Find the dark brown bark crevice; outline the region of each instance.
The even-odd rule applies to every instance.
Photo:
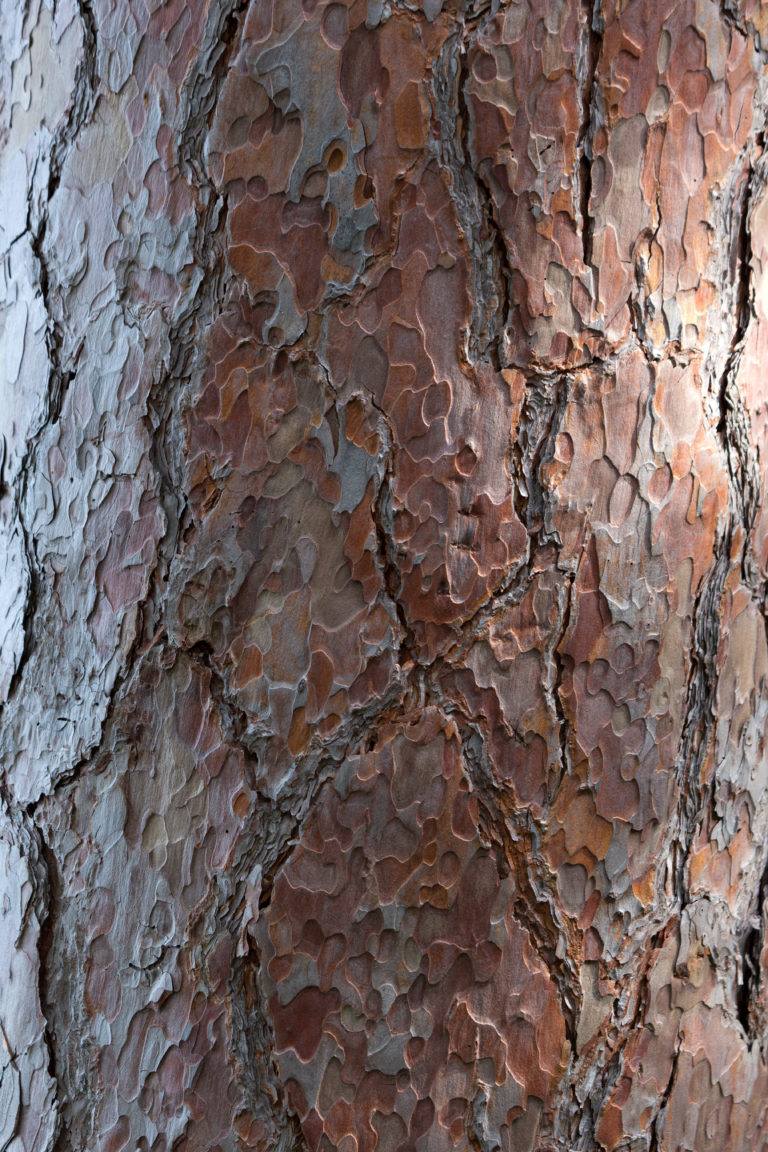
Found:
[[[734,189],[726,210],[726,226],[732,239],[731,256],[729,272],[734,288],[735,321],[728,355],[719,381],[718,394],[719,408],[718,433],[727,461],[736,516],[743,529],[745,539],[742,548],[742,574],[745,579],[749,579],[745,569],[759,498],[760,483],[757,460],[752,444],[750,419],[737,383],[738,372],[749,325],[754,316],[750,214],[759,186],[756,173],[766,167],[761,161],[765,145],[763,133],[758,133],[755,142],[756,155],[750,156],[739,186]]]
[[[717,660],[720,652],[724,590],[729,573],[737,563],[746,585],[762,598],[765,589],[756,587],[758,577],[751,551],[751,538],[759,503],[760,480],[749,415],[736,380],[749,324],[753,316],[751,269],[752,258],[749,223],[755,187],[754,172],[765,145],[760,132],[756,138],[758,161],[750,160],[742,179],[738,195],[735,190],[725,211],[725,233],[733,238],[730,273],[735,287],[735,317],[728,355],[718,385],[718,419],[716,430],[729,477],[729,508],[725,522],[720,526],[713,565],[696,594],[692,619],[692,648],[682,736],[676,766],[679,784],[679,827],[675,834],[676,892],[682,910],[688,901],[686,870],[692,841],[708,802],[701,785],[702,768],[713,741],[716,720]]]
[[[46,1020],[46,1034],[49,1051],[49,1074],[57,1085],[61,1085],[62,1069],[59,1065],[59,1045],[52,1022],[53,1016],[52,1009],[54,1005],[52,987],[53,981],[51,966],[56,963],[54,940],[57,918],[60,913],[60,878],[58,861],[31,814],[30,818],[35,829],[46,870],[46,915],[41,925],[39,949],[40,973],[38,986],[41,1008]],[[66,1101],[66,1096],[60,1100],[57,1117],[57,1128],[51,1152],[71,1152],[72,1143],[65,1116]]]
[[[692,636],[690,666],[684,710],[684,720],[675,770],[678,794],[677,823],[672,833],[673,877],[675,899],[681,911],[688,904],[689,896],[686,875],[688,857],[697,826],[703,814],[705,799],[702,789],[702,770],[714,735],[717,674],[716,663],[720,645],[722,598],[730,566],[730,532],[726,529],[721,540],[714,565],[697,593],[692,614]]]
[[[462,335],[462,354],[470,367],[481,361],[489,362],[498,370],[508,363],[505,340],[511,305],[511,273],[506,246],[498,222],[492,194],[472,156],[471,134],[472,115],[464,92],[469,76],[467,59],[484,16],[490,14],[491,6],[481,5],[466,22],[462,19],[446,40],[431,69],[431,87],[435,124],[433,148],[445,176],[455,208],[458,225],[466,247],[470,274],[469,296],[472,306],[470,320]]]
[[[394,434],[388,416],[368,392],[368,396],[381,418],[380,433],[383,439],[382,450],[385,460],[384,472],[372,506],[372,513],[378,549],[378,561],[385,591],[394,606],[400,628],[400,641],[397,661],[401,674],[410,668],[412,674],[418,674],[419,661],[417,640],[402,600],[403,580],[399,564],[399,557],[394,526],[392,485],[395,464],[394,460],[395,446]]]
[[[650,1137],[649,1152],[663,1152],[664,1146],[664,1126],[669,1105],[672,1098],[672,1093],[676,1083],[677,1067],[680,1055],[680,1038],[678,1037],[669,1077],[660,1097],[659,1104],[652,1121],[650,1128]]]
[[[746,39],[750,40],[755,50],[764,62],[768,62],[768,46],[764,42],[764,37],[753,21],[744,19],[740,6],[739,0],[721,0],[722,13],[725,22]]]
[[[758,1041],[764,1054],[768,1048],[768,1024],[765,1001],[766,986],[762,955],[768,941],[768,855],[764,863],[757,890],[746,926],[742,931],[739,943],[740,968],[736,993],[736,1011],[738,1020],[749,1042]]]
[[[218,0],[207,22],[205,42],[196,58],[194,70],[186,80],[182,94],[180,114],[181,126],[177,135],[177,151],[180,165],[193,185],[207,188],[214,197],[215,190],[206,165],[205,154],[206,138],[210,130],[218,96],[239,45],[244,19],[250,0]]]
[[[39,925],[37,941],[38,974],[37,993],[39,1006],[44,1022],[43,1036],[47,1053],[46,1071],[56,1088],[51,1152],[68,1152],[60,1089],[57,1038],[51,1022],[50,1004],[51,967],[53,963],[53,937],[58,909],[58,870],[55,858],[38,825],[32,807],[24,808],[14,803],[2,778],[0,778],[0,817],[5,817],[10,824],[29,870],[28,874],[34,888],[27,905],[25,921],[20,926],[19,939],[31,915],[36,916]],[[18,1054],[11,1050],[0,1019],[0,1043],[8,1053],[11,1063],[15,1064]],[[4,927],[10,932],[10,918],[5,921]],[[28,989],[19,989],[19,997],[24,996]],[[8,906],[1,908],[4,918],[8,911]]]
[[[601,91],[598,76],[605,27],[601,0],[589,0],[585,4],[584,19],[580,56],[577,60],[577,74],[581,112],[581,118],[576,145],[576,153],[579,158],[578,166],[579,208],[584,264],[588,267],[593,267],[593,246],[594,220],[590,210],[592,195],[592,143],[596,130],[604,120]]]
[[[56,135],[52,151],[47,200],[51,200],[59,186],[61,171],[67,152],[80,132],[89,122],[95,107],[100,81],[98,70],[98,30],[92,0],[76,0],[76,6],[82,29],[81,55],[75,73],[71,101],[66,120]]]
[[[307,1145],[302,1134],[299,1119],[291,1108],[274,1058],[275,1042],[273,1030],[264,1000],[261,954],[254,941],[250,939],[246,955],[235,960],[231,976],[232,997],[232,1019],[235,1048],[242,1069],[243,1107],[265,1126],[273,1152],[307,1152]]]
[[[548,667],[549,682],[545,686],[545,694],[558,735],[560,750],[560,775],[550,789],[550,799],[571,768],[570,725],[562,700],[563,677],[566,671],[561,649],[568,631],[573,603],[573,585],[580,558],[587,543],[586,534],[582,544],[581,553],[564,569],[559,560],[561,541],[549,524],[552,500],[542,480],[542,466],[554,456],[555,443],[574,383],[567,373],[529,379],[520,419],[519,438],[514,450],[516,491],[518,513],[529,535],[529,557],[528,568],[538,549],[555,545],[558,569],[566,574],[557,592],[557,617],[544,652]]]
[[[633,248],[635,289],[630,295],[628,303],[633,334],[636,342],[647,361],[651,365],[667,356],[679,355],[680,349],[675,342],[660,347],[656,346],[650,336],[648,329],[649,323],[656,317],[656,307],[647,289],[648,267],[653,247],[657,242],[662,228],[661,189],[657,186],[655,196],[655,212],[656,218],[654,227],[638,239]],[[669,338],[668,325],[665,318],[665,327],[667,338]]]
[[[560,750],[560,773],[559,778],[550,791],[553,798],[561,781],[572,771],[571,750],[570,746],[571,734],[571,726],[563,704],[562,694],[566,667],[560,650],[567,635],[571,620],[575,571],[570,571],[558,591],[558,621],[546,650],[554,675],[553,683],[547,686],[547,696],[553,715],[553,721],[557,728]]]
[[[91,0],[78,0],[77,10],[82,40],[66,115],[54,133],[47,156],[37,162],[48,166],[42,202],[28,194],[26,228],[37,274],[37,286],[46,318],[45,341],[48,357],[48,376],[45,407],[41,423],[31,431],[20,466],[17,490],[12,492],[15,518],[21,530],[27,574],[27,587],[23,618],[23,646],[8,688],[7,700],[0,708],[0,715],[20,706],[28,662],[40,638],[36,634],[37,615],[45,593],[46,581],[37,558],[35,537],[27,520],[32,502],[31,489],[37,468],[38,451],[45,429],[59,421],[65,397],[75,375],[82,346],[70,356],[65,356],[65,339],[60,314],[60,288],[46,253],[49,206],[59,185],[61,169],[67,153],[93,113],[98,81],[96,64],[97,32]],[[37,995],[45,1023],[44,1038],[48,1053],[47,1073],[56,1087],[55,1121],[52,1152],[64,1152],[68,1148],[58,1072],[57,1038],[50,1022],[50,970],[53,960],[53,935],[58,906],[58,873],[56,859],[37,825],[34,805],[24,808],[14,802],[6,782],[11,765],[6,765],[0,780],[0,796],[12,825],[16,826],[26,845],[27,857],[35,884],[34,904],[39,919]]]
[[[23,621],[24,644],[9,686],[7,703],[0,706],[0,712],[12,702],[21,689],[24,673],[36,645],[35,628],[36,618],[45,593],[46,582],[36,555],[35,540],[26,522],[31,484],[35,476],[37,451],[46,428],[58,422],[66,394],[75,376],[82,345],[70,356],[65,356],[65,337],[60,314],[61,290],[46,254],[46,242],[49,206],[59,185],[61,169],[68,151],[94,111],[98,81],[96,62],[97,46],[97,30],[91,0],[76,0],[82,35],[82,44],[66,116],[53,137],[49,154],[43,161],[47,166],[45,201],[37,205],[30,194],[27,206],[27,231],[37,268],[38,286],[47,320],[45,339],[49,360],[49,369],[44,418],[28,439],[26,450],[20,466],[20,487],[14,498],[17,518],[23,537],[28,579],[28,588]]]
[[[446,704],[446,712],[457,722],[465,766],[480,803],[480,826],[495,855],[500,877],[511,875],[516,885],[515,916],[530,935],[557,988],[566,1029],[566,1036],[572,1052],[576,1052],[576,1035],[582,996],[577,968],[572,959],[574,950],[565,944],[572,941],[579,930],[561,915],[555,893],[556,879],[546,866],[540,848],[546,829],[539,825],[530,810],[515,808],[509,795],[494,781],[489,765],[490,761],[483,736],[478,727],[453,704]]]

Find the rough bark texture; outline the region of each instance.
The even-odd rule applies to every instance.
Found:
[[[764,152],[768,10],[759,0],[353,0],[54,0],[7,0],[1,8],[0,222],[2,317],[0,548],[0,1152],[227,1150],[358,1152],[721,1152],[768,1149],[768,654],[765,601],[768,566],[768,156]]]

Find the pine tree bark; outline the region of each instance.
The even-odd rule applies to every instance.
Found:
[[[768,327],[768,14],[758,0],[160,0],[20,0],[2,5],[0,484],[0,1152],[301,1150],[331,1152],[717,1152],[768,1149],[768,644],[767,637]]]

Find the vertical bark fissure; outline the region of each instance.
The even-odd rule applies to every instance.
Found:
[[[23,633],[23,642],[17,665],[10,680],[6,702],[0,706],[0,716],[14,699],[20,688],[24,669],[34,649],[34,623],[41,594],[41,580],[35,555],[33,537],[26,524],[23,509],[23,505],[28,483],[28,460],[32,449],[28,449],[22,468],[21,490],[19,494],[14,493],[15,515],[21,531],[28,583],[22,623]]]
[[[481,239],[485,251],[489,274],[493,278],[495,299],[491,298],[487,301],[485,326],[474,348],[476,358],[489,361],[498,372],[509,364],[506,336],[511,316],[512,302],[512,272],[508,251],[491,187],[480,166],[473,166],[470,133],[472,121],[471,108],[464,91],[469,77],[466,46],[461,57],[461,67],[457,85],[457,98],[462,139],[462,150],[468,170],[474,173],[481,221]]]
[[[512,873],[516,887],[514,906],[516,918],[529,934],[546,966],[557,989],[566,1028],[566,1035],[571,1051],[575,1052],[577,1023],[581,1002],[581,988],[569,943],[574,930],[561,914],[553,897],[554,877],[547,868],[541,849],[542,830],[529,811],[515,809],[495,783],[488,766],[488,759],[481,732],[455,705],[447,709],[457,722],[464,761],[480,803],[481,826],[489,843],[495,848],[500,876]]]
[[[57,1087],[56,1093],[58,1105],[56,1129],[51,1152],[71,1152],[72,1142],[65,1115],[66,1098],[59,1101],[61,1072],[57,1064],[57,1045],[52,1021],[53,998],[51,992],[51,966],[54,961],[54,933],[60,890],[58,862],[52,849],[47,843],[41,831],[33,824],[36,829],[46,873],[46,915],[41,927],[39,949],[40,972],[38,986],[41,1008],[46,1024],[46,1035],[49,1051],[49,1063],[48,1070]]]
[[[463,356],[469,367],[480,361],[490,362],[497,370],[506,365],[505,338],[511,299],[511,277],[506,246],[498,223],[492,192],[472,162],[471,111],[464,91],[469,77],[467,58],[483,18],[490,13],[491,6],[483,6],[466,21],[462,21],[446,40],[431,69],[431,90],[436,126],[432,148],[447,179],[460,231],[466,245],[470,276],[469,294],[472,306],[470,320],[463,334]]]
[[[732,228],[737,234],[735,300],[735,324],[728,355],[718,386],[719,417],[717,430],[726,459],[729,477],[730,519],[740,526],[743,532],[740,556],[742,575],[748,585],[755,585],[756,575],[750,553],[751,535],[759,503],[760,481],[757,459],[751,444],[751,421],[737,383],[739,369],[749,324],[754,314],[751,267],[752,253],[750,230],[750,215],[756,189],[756,168],[765,147],[764,135],[760,132],[756,141],[759,156],[750,159],[743,181],[743,187],[738,208],[738,229],[733,229],[733,207],[730,212]],[[734,529],[732,523],[728,528],[729,544]]]
[[[71,105],[66,119],[53,144],[47,198],[49,202],[58,188],[63,163],[67,151],[80,131],[89,121],[95,106],[99,83],[97,63],[98,29],[93,8],[92,0],[76,0],[77,11],[82,25],[82,55],[75,72]]]
[[[291,1108],[274,1058],[275,1040],[260,984],[261,956],[256,944],[250,939],[247,954],[235,961],[231,982],[234,990],[232,1012],[236,1048],[241,1062],[245,1092],[243,1103],[264,1126],[271,1136],[273,1152],[306,1152],[307,1145],[302,1134],[298,1118]]]
[[[308,751],[296,759],[293,777],[274,793],[265,790],[256,779],[251,781],[258,816],[229,876],[219,878],[215,902],[219,913],[210,922],[226,926],[234,940],[240,936],[244,946],[239,948],[231,970],[233,1045],[242,1062],[244,1093],[242,1104],[270,1130],[275,1152],[304,1152],[307,1146],[300,1125],[282,1084],[275,1055],[275,1038],[262,991],[262,957],[256,941],[243,925],[246,882],[258,873],[259,892],[258,909],[261,914],[269,907],[278,874],[293,854],[321,792],[343,761],[365,749],[373,750],[376,729],[384,717],[405,710],[406,699],[398,683],[383,699],[349,717],[340,731],[325,741],[313,742]],[[225,676],[218,670],[211,646],[204,640],[183,651],[210,676],[210,690],[225,737],[258,764],[267,736],[253,734],[246,715],[230,695]]]
[[[419,658],[417,639],[402,600],[403,577],[400,569],[394,519],[393,494],[397,438],[389,415],[370,389],[365,388],[365,396],[379,417],[379,432],[384,463],[382,474],[370,508],[375,533],[377,559],[384,590],[394,608],[400,631],[398,658],[398,672],[409,680],[412,695],[414,688],[423,699],[425,667]],[[328,366],[316,355],[306,352],[307,356],[321,375],[325,386],[332,395],[337,396]]]
[[[565,668],[560,648],[568,632],[573,604],[573,587],[575,579],[575,572],[570,572],[558,591],[558,621],[550,642],[545,651],[549,668],[549,682],[546,687],[547,697],[558,733],[560,756],[560,774],[555,786],[551,791],[552,798],[556,793],[557,787],[570,772],[572,768],[570,744],[570,724],[563,705],[561,693]]]
[[[33,206],[30,201],[27,223],[32,248],[37,264],[41,297],[48,320],[46,343],[50,363],[47,411],[43,425],[36,432],[24,464],[23,472],[31,471],[32,455],[46,427],[59,421],[65,395],[74,376],[80,349],[76,351],[71,364],[65,367],[63,360],[64,334],[61,321],[55,314],[55,298],[58,286],[52,283],[52,275],[44,251],[48,221],[48,207],[59,186],[62,168],[69,150],[79,134],[89,121],[95,107],[99,80],[97,69],[97,28],[91,0],[76,0],[82,31],[81,57],[75,70],[71,99],[66,118],[53,139],[49,161],[45,200],[36,223],[32,220]]]
[[[758,999],[762,986],[761,954],[765,942],[768,905],[768,859],[762,870],[756,899],[754,912],[743,936],[740,948],[741,962],[740,982],[737,989],[736,1006],[738,1019],[746,1036],[751,1040],[758,1038],[765,1044],[768,1038],[765,1034],[766,1021],[759,1018]]]
[[[465,91],[469,77],[467,55],[483,14],[476,14],[468,31],[462,26],[448,38],[432,71],[434,103],[439,131],[437,142],[440,161],[450,180],[450,188],[460,228],[466,242],[471,273],[472,316],[465,337],[465,355],[470,364],[486,358],[498,370],[510,361],[504,345],[512,301],[512,272],[491,188],[472,161],[471,114]],[[513,446],[516,474],[513,478],[515,506],[528,534],[528,559],[519,572],[510,573],[479,613],[484,617],[502,597],[512,594],[530,578],[530,558],[535,545],[549,538],[544,524],[546,497],[538,477],[542,455],[551,439],[567,399],[568,381],[561,372],[540,382],[529,381],[521,418],[519,443]],[[582,121],[576,148],[581,152],[581,208],[586,264],[591,261],[591,241],[588,208],[591,186],[590,140],[596,115],[597,77],[603,26],[599,0],[593,0],[589,13],[582,101]],[[557,649],[568,627],[572,582],[570,575],[558,595],[558,619],[545,655],[548,669],[547,702],[558,730],[562,779],[570,765],[568,721],[560,697],[563,668]],[[480,620],[476,613],[466,628],[467,636]]]
[[[152,462],[158,481],[166,523],[165,533],[158,545],[156,561],[148,582],[148,594],[141,610],[147,618],[142,624],[145,637],[163,626],[165,594],[183,530],[188,527],[188,504],[183,481],[183,447],[185,438],[181,400],[200,371],[202,352],[200,333],[220,315],[226,269],[227,197],[218,194],[203,161],[205,140],[218,97],[237,45],[248,0],[221,3],[208,28],[206,42],[197,59],[195,70],[185,83],[180,102],[180,126],[175,140],[179,168],[197,203],[197,223],[193,239],[194,264],[200,272],[197,287],[168,333],[171,356],[152,388],[147,402]]]
[[[647,945],[639,952],[640,972],[633,968],[625,973],[612,1005],[610,1026],[605,1030],[603,1039],[604,1055],[598,1059],[587,1048],[585,1064],[587,1073],[584,1077],[581,1068],[573,1080],[574,1101],[577,1107],[576,1130],[568,1132],[563,1152],[592,1152],[598,1146],[602,1149],[603,1145],[597,1140],[596,1131],[605,1107],[609,1102],[616,1086],[625,1073],[624,1053],[628,1043],[645,1025],[646,1015],[651,1003],[650,979],[656,959],[669,938],[679,927],[679,918],[673,917],[649,936]],[[649,1131],[653,1131],[654,1124],[671,1091],[673,1080],[673,1069],[649,1123]],[[577,1114],[583,1109],[586,1113],[582,1119]]]
[[[20,466],[18,488],[12,493],[16,518],[21,531],[28,584],[23,615],[23,644],[18,663],[10,680],[7,700],[0,710],[16,705],[29,659],[35,647],[35,621],[43,593],[44,579],[37,559],[34,535],[25,518],[39,445],[45,430],[59,420],[66,393],[74,377],[80,350],[76,351],[70,363],[65,365],[63,357],[64,335],[60,318],[56,314],[55,296],[56,289],[44,250],[48,223],[48,210],[59,184],[61,169],[69,149],[90,118],[95,104],[98,81],[96,64],[97,30],[91,0],[77,0],[82,39],[80,59],[75,69],[72,91],[66,117],[54,136],[47,161],[48,175],[43,202],[36,211],[31,195],[28,202],[26,228],[37,271],[38,286],[46,319],[45,342],[48,359],[46,407],[41,423],[29,438]],[[0,791],[8,813],[23,825],[30,843],[35,846],[36,893],[41,915],[38,954],[39,965],[37,993],[44,1022],[44,1037],[48,1055],[48,1073],[54,1083],[56,1119],[53,1140],[53,1152],[66,1152],[67,1143],[60,1096],[56,1038],[51,1022],[49,994],[57,864],[36,823],[34,808],[26,810],[13,803],[3,775],[0,779]]]
[[[539,474],[547,452],[554,451],[554,442],[569,396],[570,376],[565,373],[545,375],[531,375],[526,382],[526,392],[520,416],[518,436],[511,441],[508,457],[513,504],[517,516],[527,535],[526,550],[522,558],[512,565],[469,618],[462,623],[457,641],[436,663],[449,662],[464,654],[475,640],[478,632],[502,610],[519,602],[527,592],[534,575],[532,560],[537,547],[548,545],[559,546],[559,538],[546,525],[548,496]],[[562,668],[555,650],[565,632],[561,616],[553,631],[546,655],[557,661],[553,682],[560,683],[559,676]]]
[[[416,639],[401,598],[402,588],[402,575],[398,564],[397,547],[394,529],[393,512],[394,438],[389,420],[383,410],[375,405],[382,419],[384,441],[385,469],[371,510],[375,529],[379,564],[384,587],[395,609],[401,632],[398,660],[398,664],[401,671],[411,664],[418,664]]]
[[[517,450],[516,487],[524,486],[520,510],[529,538],[529,555],[539,546],[552,543],[559,550],[559,538],[546,526],[549,497],[541,479],[541,468],[547,452],[554,452],[554,443],[568,400],[571,382],[568,374],[563,374],[529,381],[520,421],[520,436]],[[557,597],[557,617],[544,652],[547,669],[546,700],[557,731],[560,751],[560,771],[549,796],[553,795],[571,768],[569,721],[563,706],[561,691],[565,671],[560,648],[569,627],[577,560],[559,587]]]
[[[261,908],[269,904],[274,878],[300,839],[305,821],[322,787],[333,775],[338,766],[368,743],[380,720],[395,708],[403,706],[403,689],[397,682],[384,698],[350,715],[333,736],[313,740],[307,750],[295,759],[293,775],[278,788],[271,790],[259,779],[258,770],[263,760],[269,735],[266,729],[260,730],[250,723],[246,713],[232,696],[226,678],[217,666],[212,648],[207,641],[199,641],[188,648],[174,648],[203,669],[209,678],[209,690],[225,739],[242,752],[248,769],[249,783],[258,802],[259,819],[238,859],[237,876],[247,874],[257,865],[261,870]]]
[[[673,891],[676,904],[681,910],[690,901],[685,873],[696,824],[701,815],[703,799],[701,775],[714,730],[715,714],[716,664],[721,628],[720,612],[723,592],[730,565],[728,545],[721,543],[714,565],[695,598],[692,616],[691,668],[687,687],[682,735],[675,767],[679,795],[677,818],[673,833]],[[723,536],[730,543],[730,531],[727,527]]]
[[[681,1045],[681,1039],[678,1035],[669,1076],[660,1098],[658,1107],[651,1123],[649,1152],[665,1152],[666,1144],[662,1143],[663,1137],[663,1126],[666,1119],[668,1107],[676,1080],[677,1067],[680,1055]]]
[[[206,187],[213,198],[217,195],[204,163],[205,141],[219,93],[236,50],[244,16],[251,0],[219,0],[218,19],[209,21],[205,45],[197,56],[195,70],[185,84],[181,100],[181,127],[178,134],[177,147],[180,165],[186,172],[191,184]]]
[[[580,57],[577,61],[577,69],[581,74],[579,96],[581,119],[576,145],[578,161],[579,211],[581,226],[584,264],[590,268],[593,263],[593,244],[594,220],[590,212],[590,203],[592,196],[592,142],[598,121],[600,92],[597,76],[604,34],[604,20],[602,12],[602,0],[588,0],[585,12],[585,23],[580,46]]]
[[[97,28],[90,0],[79,0],[78,9],[83,31],[82,54],[75,73],[74,92],[67,118],[52,145],[46,200],[36,226],[28,219],[31,247],[37,263],[40,292],[47,318],[46,343],[49,360],[48,403],[44,421],[29,442],[21,468],[21,490],[17,498],[18,516],[24,539],[30,584],[24,615],[24,645],[21,659],[10,684],[9,703],[20,688],[23,670],[34,647],[34,622],[42,593],[42,580],[36,559],[34,540],[23,518],[30,480],[35,475],[35,457],[45,429],[59,421],[68,389],[75,378],[82,345],[64,362],[65,334],[61,318],[57,314],[57,291],[45,253],[48,220],[47,209],[58,188],[64,161],[74,140],[89,121],[95,105],[99,81],[96,65]],[[40,932],[38,993],[45,1024],[45,1035],[49,1053],[49,1072],[56,1085],[57,1098],[61,1096],[61,1072],[52,1020],[51,968],[56,910],[55,892],[58,861],[36,825],[36,806],[30,806],[29,819],[40,848],[40,862],[45,871],[44,884],[45,913]],[[69,785],[97,756],[116,704],[135,670],[136,655],[145,653],[149,645],[142,647],[143,633],[140,625],[110,689],[98,740],[54,784],[51,795]],[[185,347],[193,348],[196,324],[195,305],[201,303],[197,297],[170,342],[177,354],[176,361],[159,380],[155,397],[149,397],[147,423],[151,423],[152,404],[171,378]],[[152,460],[168,497],[175,502],[179,486],[171,481],[169,465],[160,467],[166,451],[159,443],[157,434],[165,429],[160,418],[150,436]],[[137,608],[141,615],[152,598],[152,585],[157,573],[170,566],[179,535],[171,533],[170,553],[166,556],[161,546],[148,586],[147,598]],[[67,1152],[73,1145],[62,1106],[60,1102],[52,1152]],[[217,204],[203,214],[198,233],[200,263],[209,241],[209,233],[217,228]],[[216,280],[210,275],[202,277],[203,292],[212,295]],[[212,96],[209,111],[216,99]]]
[[[655,347],[648,330],[649,319],[654,319],[657,313],[651,294],[647,292],[648,264],[662,227],[661,190],[657,183],[655,198],[656,221],[650,234],[646,232],[635,245],[633,250],[635,287],[636,291],[630,294],[628,302],[631,327],[636,342],[649,364],[661,360],[665,354],[663,346]],[[642,242],[647,237],[647,258],[644,252]]]
[[[53,933],[58,885],[57,881],[58,871],[56,860],[36,822],[34,809],[30,806],[25,808],[13,802],[4,779],[0,775],[0,814],[8,820],[18,839],[20,849],[28,865],[33,892],[28,901],[24,924],[31,908],[37,916],[39,924],[37,995],[44,1023],[43,1032],[47,1057],[46,1070],[55,1087],[54,1105],[55,1125],[52,1136],[51,1152],[68,1152],[65,1140],[65,1128],[56,1059],[57,1047],[50,1017],[50,1001],[49,996]],[[18,1054],[10,1050],[4,1030],[0,1036],[0,1045],[6,1048],[13,1065]],[[7,909],[0,906],[0,912],[5,913]]]
[[[72,93],[66,118],[54,136],[48,161],[48,178],[45,190],[45,202],[40,206],[39,217],[35,220],[35,206],[30,196],[27,211],[26,229],[37,268],[39,290],[47,320],[45,339],[49,362],[46,410],[42,422],[30,437],[20,467],[20,490],[14,494],[18,522],[22,533],[29,584],[23,619],[23,645],[19,660],[9,685],[8,702],[20,687],[25,667],[34,648],[34,621],[42,592],[43,579],[36,556],[33,536],[25,521],[25,507],[39,443],[47,427],[58,422],[65,395],[74,376],[79,349],[70,365],[63,364],[64,335],[59,318],[55,315],[54,288],[44,250],[48,220],[48,207],[58,187],[62,165],[69,148],[91,116],[95,103],[98,80],[96,65],[97,31],[91,0],[78,0],[77,8],[82,30],[81,57],[75,70]]]
[[[136,605],[137,623],[136,633],[108,691],[98,737],[54,784],[53,791],[77,778],[98,755],[115,706],[135,676],[140,660],[163,632],[165,587],[177,551],[185,504],[182,463],[173,447],[183,444],[178,398],[195,377],[199,359],[198,334],[203,323],[211,321],[217,310],[223,267],[223,230],[226,220],[222,199],[206,195],[193,242],[196,263],[203,271],[196,289],[169,331],[169,360],[160,366],[149,392],[144,420],[148,432],[150,457],[156,476],[166,524],[164,536],[159,542],[153,567],[148,575],[146,596]],[[70,370],[62,374],[59,363],[65,337],[59,321],[51,321],[54,374],[66,383],[56,390],[57,404],[47,423],[58,420],[66,388],[76,376],[76,356]],[[95,43],[88,53],[89,65],[83,64],[84,72],[96,86]],[[38,241],[41,273],[45,285],[44,296],[47,303],[48,284],[46,266],[42,251],[44,228]],[[88,105],[80,104],[78,126],[85,124],[95,101],[95,90]],[[215,105],[215,92],[209,92],[205,116],[209,116]],[[90,14],[88,28],[95,34],[95,26],[89,4],[84,9]],[[187,177],[196,179],[196,169],[186,165]],[[217,74],[218,83],[224,82],[221,68]]]
[[[685,873],[692,840],[707,803],[701,776],[713,740],[716,720],[717,660],[721,640],[723,595],[728,574],[737,563],[746,583],[755,591],[756,576],[751,558],[751,535],[759,502],[759,477],[756,457],[751,445],[751,421],[736,381],[752,310],[750,216],[754,187],[754,160],[748,166],[738,207],[738,228],[734,228],[733,207],[725,220],[737,234],[735,285],[736,316],[728,355],[717,386],[718,414],[717,432],[728,475],[728,509],[715,546],[714,562],[697,593],[692,614],[692,649],[680,749],[676,762],[679,793],[677,825],[673,833],[675,861],[674,890],[681,909],[690,899]],[[764,143],[760,134],[756,143],[762,154]]]
[[[218,193],[203,161],[205,140],[221,89],[236,49],[248,0],[222,0],[209,21],[205,43],[180,95],[179,129],[176,134],[176,153],[179,169],[197,203],[196,224],[192,244],[195,266],[199,271],[198,283],[169,332],[170,357],[151,389],[147,403],[152,463],[157,477],[166,526],[148,582],[148,594],[142,606],[144,637],[162,629],[166,598],[164,587],[168,584],[183,531],[189,528],[188,504],[183,477],[184,470],[183,449],[185,437],[181,399],[185,396],[201,368],[203,352],[200,334],[215,321],[221,311],[226,271],[227,196]]]

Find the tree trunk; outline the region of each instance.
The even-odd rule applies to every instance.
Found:
[[[0,580],[0,1152],[297,1150],[332,1152],[738,1152],[768,1148],[768,652],[765,597],[768,572],[768,155],[768,13],[758,0],[348,0],[7,0],[2,21],[2,310]]]

